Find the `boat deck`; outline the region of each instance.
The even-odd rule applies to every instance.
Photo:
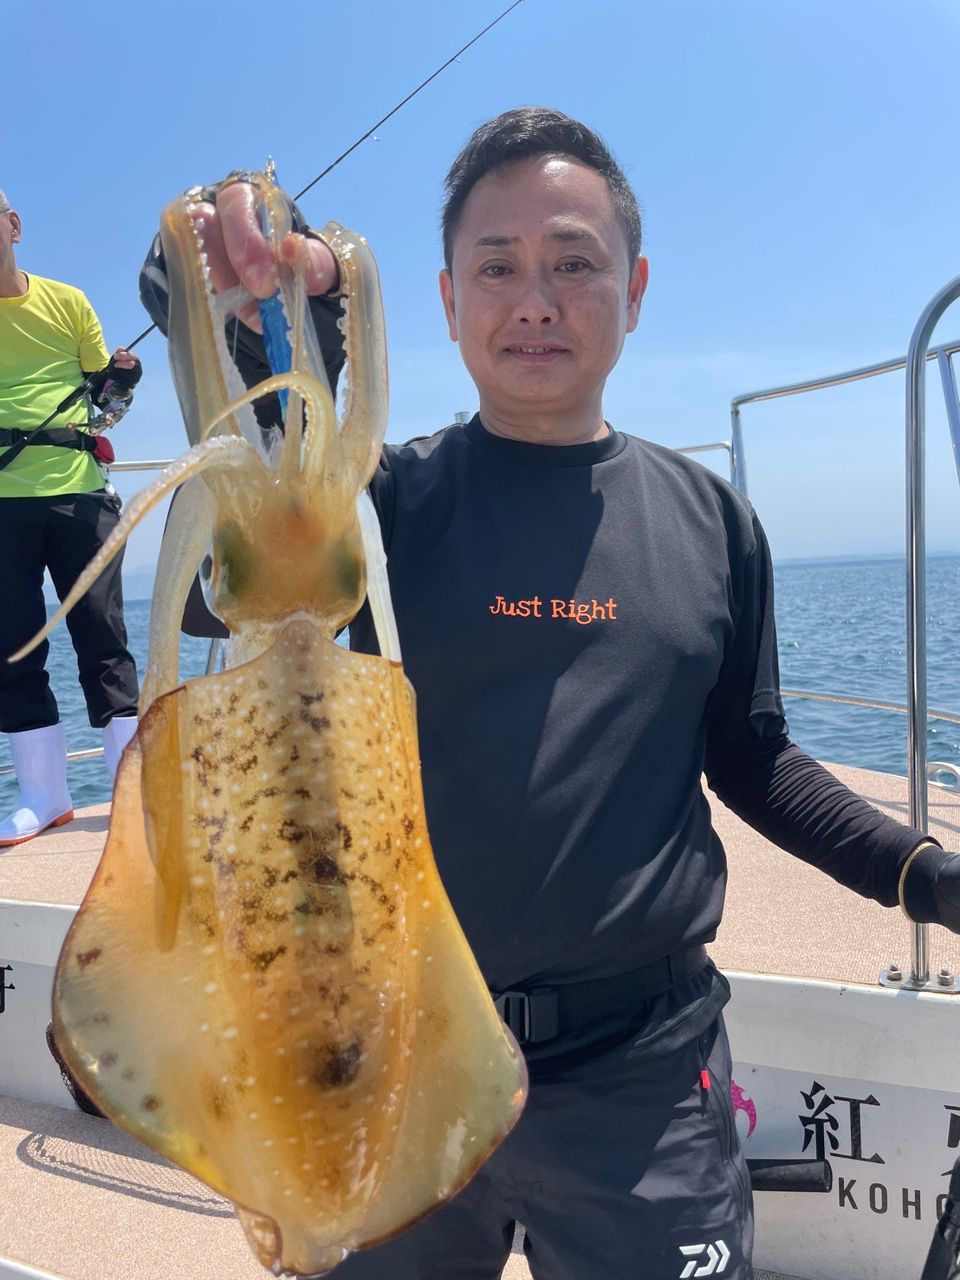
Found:
[[[119,1280],[133,1274],[157,1280],[230,1276],[232,1280],[261,1280],[265,1274],[251,1255],[227,1202],[108,1123],[72,1111],[0,1095],[0,1258],[9,1257],[66,1280]],[[909,931],[901,915],[855,897],[815,870],[776,849],[714,801],[714,819],[728,852],[730,873],[726,915],[712,954],[721,968],[874,984],[881,969],[894,960],[909,969]],[[82,811],[74,822],[52,834],[0,854],[0,900],[78,905],[96,865],[106,833],[108,810],[103,806]],[[844,782],[882,810],[904,820],[908,812],[904,779],[851,768],[828,766]],[[930,830],[948,849],[960,846],[960,794],[930,787]],[[934,928],[930,940],[931,968],[960,972],[960,939]],[[521,1255],[512,1255],[502,1280],[527,1280],[529,1273]],[[768,1273],[757,1273],[757,1280],[779,1280]]]

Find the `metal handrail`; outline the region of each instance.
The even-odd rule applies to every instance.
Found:
[[[96,747],[67,753],[66,757],[67,763],[74,763],[102,757],[104,753],[103,747]],[[0,767],[0,777],[15,775],[15,769],[13,765]]]
[[[122,462],[116,461],[109,464],[108,471],[127,472],[164,469],[171,464],[171,459],[165,460],[138,460]]]
[[[911,358],[909,350],[907,355],[831,375],[738,395],[731,400],[731,413],[733,460],[733,485],[747,497],[747,482],[740,410],[743,405],[784,397],[846,384],[905,368]],[[960,339],[925,350],[923,360],[938,359],[943,377],[943,361],[949,366],[949,357],[960,350]],[[960,420],[954,446],[957,456],[958,474],[960,474]]]
[[[907,356],[905,419],[906,466],[907,566],[908,778],[911,825],[925,831],[927,822],[927,753],[926,730],[927,708],[925,537],[925,362],[947,348],[941,347],[931,354],[929,347],[932,332],[944,312],[960,295],[960,277],[956,277],[938,292],[923,311],[913,331]],[[911,982],[919,985],[929,981],[928,944],[928,926],[915,923],[912,931]],[[960,344],[951,344],[951,350],[960,349]]]
[[[927,709],[926,701],[925,566],[924,454],[925,432],[925,362],[938,360],[955,460],[960,479],[960,406],[951,358],[960,348],[960,339],[930,347],[932,332],[945,310],[960,296],[960,276],[942,288],[926,306],[914,329],[906,356],[831,375],[738,395],[731,400],[732,448],[732,483],[746,498],[747,482],[740,409],[743,405],[838,386],[902,369],[906,370],[905,434],[906,438],[906,540],[908,773],[910,825],[926,830],[928,777],[926,733]],[[929,982],[928,927],[924,924],[912,925],[911,985],[921,986]]]
[[[794,697],[802,700],[817,701],[833,704],[844,704],[905,714],[909,713],[907,705],[849,695],[839,695],[812,691],[780,688],[782,697]],[[926,776],[929,783],[954,791],[960,791],[960,768],[950,762],[934,761],[926,763]],[[927,709],[928,720],[937,720],[960,725],[960,714],[936,709]],[[953,781],[949,784],[941,782],[940,777],[945,773],[952,775]]]
[[[735,483],[735,458],[732,444],[728,441],[720,441],[718,442],[677,448],[675,452],[686,454],[692,454],[709,451],[722,450],[727,451],[731,483]]]
[[[908,705],[864,698],[858,696],[833,694],[806,690],[781,688],[781,696],[838,704],[845,704],[905,714],[909,711]],[[960,725],[960,713],[931,709],[927,709],[927,718]]]

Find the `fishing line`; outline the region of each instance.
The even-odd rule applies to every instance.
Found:
[[[298,200],[329,173],[413,98],[433,80],[512,11],[521,4],[524,0],[514,0],[510,5],[466,44],[449,58],[419,85],[409,93],[299,192],[295,195],[294,200]],[[156,322],[145,330],[131,343],[127,345],[126,350],[131,350],[157,327]]]
[[[472,39],[446,61],[345,151],[295,196],[294,200],[298,200],[372,134],[460,56],[520,4],[523,0],[514,0],[514,2]]]

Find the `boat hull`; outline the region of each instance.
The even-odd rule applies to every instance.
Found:
[[[815,1194],[757,1194],[755,1266],[814,1280],[918,1280],[947,1189],[949,1173],[960,1151],[960,1082],[954,1072],[960,1005],[949,995],[895,991],[854,984],[732,973],[727,1021],[734,1057],[736,1121],[747,1158],[828,1159],[834,1174],[831,1192]]]

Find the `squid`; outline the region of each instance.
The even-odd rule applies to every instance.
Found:
[[[289,368],[245,390],[227,349],[223,321],[232,299],[212,289],[194,191],[171,202],[161,217],[170,291],[169,355],[191,448],[136,499],[47,628],[72,607],[149,509],[178,487],[159,556],[138,730],[120,762],[103,858],[65,941],[55,977],[53,1025],[57,1046],[81,1086],[113,1121],[232,1201],[255,1256],[275,1276],[320,1277],[352,1251],[387,1241],[461,1189],[517,1122],[527,1093],[523,1057],[501,1020],[439,880],[425,823],[413,691],[403,672],[377,517],[367,491],[384,437],[387,408],[385,335],[376,265],[363,239],[331,222],[322,233],[341,267],[348,387],[339,421],[310,317],[302,268],[284,265],[278,248],[291,228],[290,202],[266,174],[249,175],[279,266],[278,308],[286,335]],[[179,680],[179,620],[192,579],[207,556],[206,599],[231,632],[223,671],[197,679]],[[352,653],[334,641],[368,599],[382,656]],[[285,428],[265,440],[251,407],[256,396],[281,393]]]

